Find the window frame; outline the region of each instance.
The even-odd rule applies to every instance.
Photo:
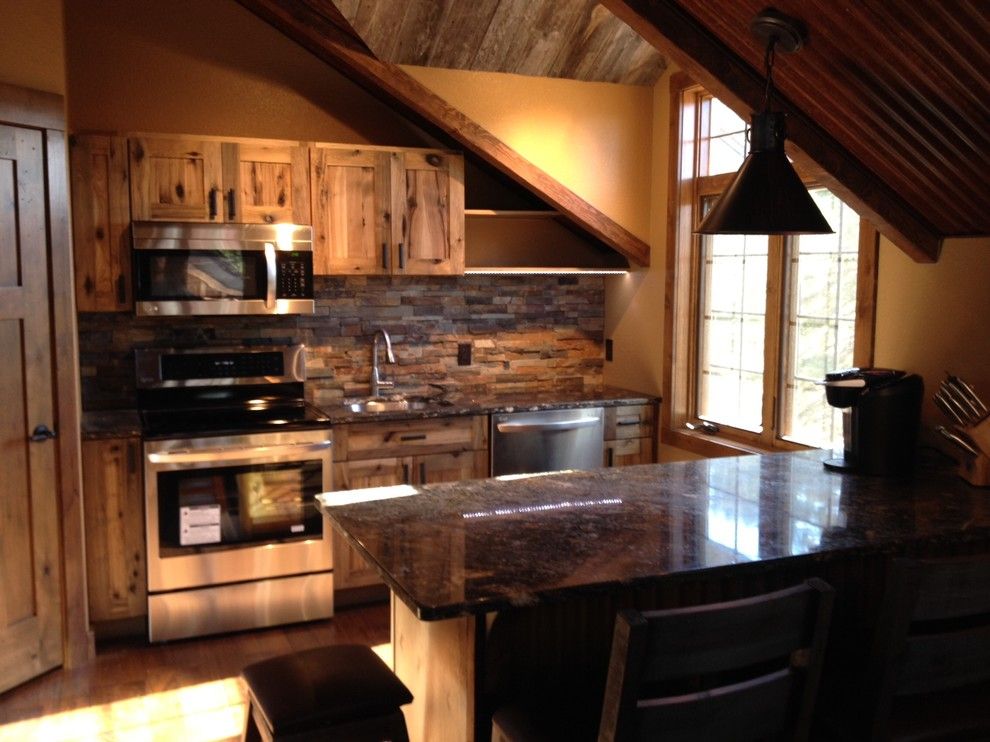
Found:
[[[671,76],[668,209],[663,398],[661,417],[661,442],[707,456],[731,455],[740,453],[808,449],[806,445],[783,439],[779,431],[785,363],[785,321],[789,259],[785,237],[769,237],[762,421],[762,431],[758,433],[722,425],[716,435],[686,429],[685,423],[697,420],[697,368],[700,336],[701,236],[693,233],[699,223],[702,198],[723,192],[736,173],[699,176],[701,148],[695,144],[701,133],[703,99],[711,94],[680,71]],[[873,362],[879,233],[873,224],[860,215],[854,350],[853,365],[870,366]],[[808,187],[824,186],[827,180],[820,168],[788,144],[788,152],[800,177]]]

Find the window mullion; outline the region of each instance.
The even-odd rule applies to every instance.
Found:
[[[762,417],[763,429],[760,440],[770,447],[777,441],[780,415],[777,407],[782,376],[781,366],[784,313],[783,307],[784,289],[784,277],[786,273],[786,242],[783,236],[771,236],[768,244],[767,289],[765,317],[763,399]]]

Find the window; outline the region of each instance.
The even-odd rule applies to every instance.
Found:
[[[665,440],[689,448],[712,449],[713,443],[684,432],[686,423],[701,421],[722,440],[762,448],[793,448],[801,445],[834,448],[842,444],[841,412],[829,406],[818,383],[828,371],[871,363],[877,232],[806,169],[796,167],[836,234],[792,237],[726,235],[702,236],[692,233],[737,171],[747,152],[747,122],[701,88],[675,78],[671,99],[679,102],[679,123],[672,144],[672,187],[677,195],[676,223],[672,226],[669,262],[667,336],[670,344],[664,410]]]

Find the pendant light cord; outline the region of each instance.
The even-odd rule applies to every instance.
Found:
[[[774,92],[773,75],[773,67],[775,59],[775,49],[777,41],[776,36],[771,36],[766,47],[764,62],[766,71],[766,81],[763,102],[763,113],[769,112],[770,108],[770,103]]]

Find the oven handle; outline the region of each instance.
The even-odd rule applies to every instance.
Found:
[[[275,245],[271,243],[266,243],[264,249],[267,273],[267,292],[265,304],[266,308],[271,309],[275,307],[276,303],[277,263],[276,265]]]
[[[148,461],[153,464],[170,463],[194,463],[219,461],[242,460],[259,455],[268,455],[275,454],[280,456],[298,453],[317,452],[330,448],[332,444],[332,440],[325,440],[312,443],[248,447],[232,447],[212,449],[171,451],[152,453],[147,454]]]

